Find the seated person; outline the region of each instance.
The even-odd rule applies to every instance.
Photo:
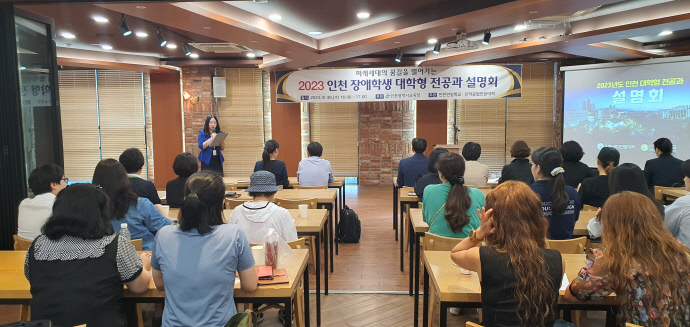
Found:
[[[273,229],[287,242],[297,240],[297,233],[294,221],[288,210],[278,206],[272,202],[277,191],[281,190],[276,186],[275,179],[275,175],[267,171],[259,171],[252,174],[250,180],[250,186],[246,190],[253,199],[235,208],[229,216],[229,223],[238,225],[245,232],[246,236],[250,243],[263,243],[263,239],[267,234],[269,229]]]
[[[486,209],[482,208],[480,228],[470,231],[470,236],[462,240],[451,252],[451,259],[462,268],[477,272],[482,288],[481,296],[484,326],[559,326],[554,324],[558,311],[556,307],[558,302],[559,290],[565,267],[565,263],[558,251],[548,249],[546,239],[549,222],[542,216],[541,200],[525,183],[517,181],[508,181],[497,186],[486,198]],[[486,241],[486,246],[477,247],[482,241]]]
[[[311,142],[307,147],[307,153],[309,157],[300,161],[297,173],[297,179],[300,186],[322,186],[334,182],[334,177],[330,162],[327,160],[320,158],[323,152],[323,148],[321,144],[317,142]]]
[[[414,189],[415,193],[421,202],[423,199],[423,195],[425,187],[429,185],[441,184],[442,182],[439,177],[437,167],[436,169],[436,164],[440,155],[444,153],[448,153],[447,149],[440,147],[436,147],[430,154],[429,159],[428,170],[429,172],[418,179],[414,185]]]
[[[604,251],[596,249],[588,255],[587,265],[571,283],[564,293],[564,300],[575,302],[603,299],[615,291],[616,302],[620,303],[618,324],[629,323],[644,326],[668,326],[679,327],[688,325],[688,313],[690,309],[690,250],[675,240],[671,234],[663,225],[663,220],[654,204],[647,196],[634,192],[626,191],[610,196],[600,213],[603,229],[602,240],[606,247]]]
[[[609,195],[609,179],[614,169],[619,165],[620,155],[619,151],[614,148],[608,147],[603,147],[600,151],[597,157],[597,168],[599,172],[598,176],[588,178],[583,181],[578,191],[581,206],[588,205],[599,208],[602,207]]]
[[[31,286],[31,320],[49,319],[56,326],[72,326],[85,324],[89,326],[117,327],[126,326],[126,318],[120,307],[120,300],[123,295],[123,283],[131,293],[143,293],[149,289],[151,277],[150,272],[150,255],[143,253],[139,255],[126,236],[115,233],[110,223],[111,204],[106,194],[94,185],[81,183],[70,186],[58,194],[53,209],[53,213],[42,228],[42,234],[36,238],[27,252],[24,269],[25,275]]]
[[[139,149],[135,148],[129,148],[122,153],[119,158],[119,161],[125,169],[130,180],[130,186],[132,190],[137,196],[149,199],[154,205],[161,206],[161,201],[158,195],[156,187],[152,182],[142,179],[140,175],[142,171],[145,162],[143,155]]]
[[[464,178],[465,178],[465,183],[469,186],[478,187],[482,187],[487,185],[489,174],[489,166],[478,162],[478,160],[481,154],[481,148],[480,144],[473,142],[467,142],[462,149],[462,155],[466,162],[466,166]]]
[[[397,186],[400,187],[406,186],[411,187],[415,186],[416,180],[428,172],[428,168],[429,158],[424,155],[427,147],[427,141],[423,138],[414,138],[411,143],[415,153],[413,156],[400,160],[398,168]]]
[[[156,236],[151,259],[152,272],[155,285],[158,290],[165,291],[165,305],[162,322],[162,326],[184,327],[189,326],[224,326],[237,311],[233,297],[236,272],[239,276],[241,290],[252,292],[257,289],[258,280],[254,260],[249,243],[242,230],[236,225],[224,224],[222,215],[225,187],[221,174],[212,171],[204,170],[190,175],[185,187],[186,196],[180,211],[179,225],[166,226],[160,230]]]
[[[671,204],[666,206],[664,224],[678,240],[690,248],[690,196],[687,195],[679,198]],[[690,160],[686,160],[681,167],[684,174],[685,189],[690,192]]]
[[[18,226],[17,235],[22,238],[32,240],[41,234],[41,228],[52,212],[53,205],[57,194],[66,187],[67,178],[64,177],[63,169],[59,166],[52,164],[47,164],[34,169],[31,173],[28,180],[29,187],[34,194],[34,198],[23,199],[18,208]]]
[[[512,145],[510,151],[511,157],[516,158],[509,164],[504,166],[501,173],[501,177],[499,179],[499,183],[510,180],[515,180],[524,182],[528,185],[530,185],[534,182],[534,178],[531,172],[531,164],[528,159],[531,153],[531,150],[526,142],[518,140]]]
[[[189,176],[198,171],[199,168],[197,160],[192,154],[185,152],[176,156],[173,165],[173,170],[179,177],[170,181],[166,185],[166,197],[167,205],[171,208],[180,208],[184,200],[184,186]]]
[[[479,190],[474,188],[468,188],[464,184],[465,161],[458,153],[443,153],[439,158],[437,164],[438,173],[442,184],[430,185],[425,188],[423,203],[423,220],[430,226],[429,233],[445,237],[460,238],[466,238],[470,230],[478,228],[480,222],[476,211],[484,206],[485,200],[483,193]]]
[[[271,172],[276,176],[277,185],[281,185],[286,189],[289,185],[289,181],[285,162],[278,160],[277,159],[279,152],[279,145],[277,141],[273,140],[267,140],[265,143],[261,161],[257,161],[254,168],[254,172],[264,170]]]
[[[535,181],[531,186],[532,190],[539,195],[542,202],[543,212],[544,216],[549,220],[549,227],[548,238],[556,240],[572,239],[575,224],[579,217],[581,207],[578,195],[575,189],[566,185],[563,177],[562,158],[560,152],[556,149],[552,147],[543,147],[532,153],[532,171]]]
[[[672,156],[673,144],[668,138],[659,138],[654,143],[654,147],[657,158],[649,160],[645,163],[644,171],[647,183],[651,191],[654,192],[654,186],[669,187],[679,187],[683,185],[683,180],[684,176],[681,169],[683,161]]]
[[[584,154],[582,147],[575,141],[568,141],[562,144],[560,151],[564,160],[562,166],[565,170],[563,174],[566,184],[567,185],[577,189],[583,181],[587,178],[596,176],[593,170],[581,161]]]
[[[113,217],[111,223],[115,231],[120,231],[121,223],[127,223],[127,228],[131,235],[131,239],[142,239],[143,247],[143,251],[150,251],[153,245],[154,237],[157,231],[164,226],[172,224],[172,220],[166,218],[147,198],[139,197],[131,191],[130,185],[130,181],[124,168],[116,159],[105,159],[98,163],[95,169],[92,180],[92,184],[100,187],[106,193],[113,204]]]

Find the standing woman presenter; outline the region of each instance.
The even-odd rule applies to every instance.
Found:
[[[217,134],[221,132],[217,117],[214,115],[208,115],[205,121],[204,128],[199,132],[198,143],[200,150],[198,158],[201,161],[201,170],[213,170],[223,175],[223,168],[222,164],[224,160],[223,156],[221,152],[225,147],[224,142],[220,142],[220,146],[210,146]]]

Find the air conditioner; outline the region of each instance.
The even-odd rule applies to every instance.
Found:
[[[200,50],[200,51],[214,53],[234,53],[251,52],[252,49],[238,44],[230,43],[189,43],[189,45]]]

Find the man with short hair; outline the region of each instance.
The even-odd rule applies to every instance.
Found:
[[[654,192],[654,186],[670,187],[683,185],[684,176],[681,168],[683,161],[672,156],[673,146],[672,142],[667,138],[659,138],[654,143],[654,147],[657,158],[648,160],[645,165],[644,172],[647,183],[651,191]]]
[[[329,161],[320,158],[323,152],[323,148],[321,144],[317,142],[311,142],[307,147],[308,158],[301,160],[298,167],[297,178],[299,185],[304,186],[318,186],[327,185],[335,180],[334,179],[333,171]]]
[[[58,193],[66,187],[68,179],[64,177],[64,172],[62,168],[54,164],[47,164],[34,169],[31,173],[28,180],[29,187],[34,194],[34,198],[28,198],[23,200],[18,207],[18,228],[17,235],[22,238],[32,240],[41,234],[41,229],[45,221],[51,216],[53,204]]]
[[[424,155],[424,153],[427,147],[427,141],[423,138],[414,138],[411,143],[413,149],[415,153],[413,156],[401,160],[398,167],[397,187],[401,187],[406,186],[410,187],[414,186],[418,178],[424,175],[428,172],[428,168],[429,158]]]
[[[155,186],[152,182],[142,179],[140,175],[143,169],[144,163],[145,163],[143,154],[138,148],[128,148],[119,157],[119,161],[124,167],[130,179],[130,186],[132,191],[140,197],[147,198],[162,212],[163,212],[160,199]]]

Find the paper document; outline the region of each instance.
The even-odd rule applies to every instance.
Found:
[[[560,291],[565,291],[568,287],[570,283],[570,282],[565,272],[563,275],[562,283],[561,286]]]
[[[220,132],[222,133],[217,133],[216,137],[215,137],[210,145],[211,146],[219,146],[221,142],[223,142],[226,137],[227,137],[228,133],[226,133]]]

